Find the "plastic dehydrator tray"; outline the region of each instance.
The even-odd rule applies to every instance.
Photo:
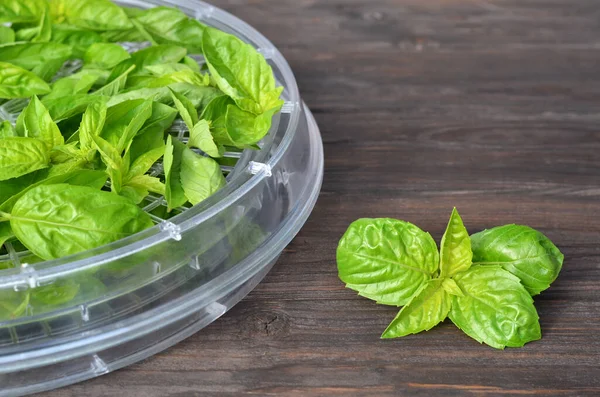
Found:
[[[123,0],[116,3],[132,7],[147,8],[160,5],[174,6],[203,23],[233,34],[256,47],[268,59],[279,85],[284,87],[283,97],[285,104],[274,120],[272,129],[260,145],[262,149],[227,153],[233,166],[222,166],[229,182],[224,189],[197,206],[177,209],[177,215],[168,220],[152,215],[157,226],[109,245],[57,260],[27,264],[27,252],[18,252],[9,244],[8,255],[0,256],[0,261],[11,261],[14,267],[0,272],[0,294],[25,294],[29,290],[80,279],[85,290],[61,307],[28,307],[22,317],[0,322],[0,396],[16,396],[52,389],[108,373],[157,353],[191,335],[215,320],[251,291],[272,267],[282,251],[304,224],[314,206],[321,187],[323,168],[323,148],[318,128],[308,108],[302,103],[294,76],[283,56],[267,39],[247,24],[224,11],[198,0]],[[25,104],[14,100],[0,105],[0,118],[13,121]],[[185,142],[187,131],[182,123],[176,121],[169,133]],[[150,196],[143,209],[150,211],[165,204],[162,197]],[[74,73],[80,66],[75,62],[63,66],[62,74]],[[141,44],[123,43],[126,49],[135,50]],[[163,172],[158,164],[154,170],[157,175]]]

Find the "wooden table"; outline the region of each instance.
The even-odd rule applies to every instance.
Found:
[[[291,396],[393,396],[600,395],[600,3],[596,0],[223,0],[214,2],[256,26],[279,47],[295,71],[303,97],[314,112],[322,131],[326,154],[326,171],[322,194],[312,217],[261,285],[227,315],[193,337],[148,360],[97,379],[45,394],[49,396],[117,396],[136,397],[276,395]],[[395,340],[380,340],[378,336],[395,315],[395,308],[376,305],[344,288],[337,276],[334,249],[349,223],[359,217],[394,217],[414,222],[439,240],[453,205],[458,207],[470,232],[505,223],[524,223],[542,231],[560,247],[566,258],[559,280],[536,300],[544,338],[520,349],[494,350],[467,337],[448,321],[429,332]]]

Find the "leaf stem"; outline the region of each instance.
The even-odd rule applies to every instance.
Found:
[[[0,211],[0,222],[9,221],[11,218],[11,214]]]

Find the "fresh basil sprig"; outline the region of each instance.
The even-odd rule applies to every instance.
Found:
[[[477,341],[499,349],[507,347],[521,347],[527,343],[541,338],[539,319],[532,297],[549,287],[561,270],[564,256],[550,240],[539,232],[527,226],[507,225],[469,235],[458,212],[454,209],[438,250],[431,236],[410,223],[393,219],[360,219],[352,223],[340,241],[337,251],[339,278],[360,295],[384,304],[403,307],[383,333],[381,338],[394,338],[429,330],[449,317],[455,325]]]

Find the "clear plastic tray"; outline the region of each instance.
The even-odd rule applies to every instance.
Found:
[[[283,86],[285,103],[261,149],[232,155],[240,158],[229,174],[227,187],[199,205],[185,210],[167,221],[156,219],[156,227],[107,246],[66,258],[27,265],[25,253],[10,252],[9,257],[18,267],[0,271],[0,293],[26,294],[26,290],[80,280],[85,287],[63,307],[28,307],[24,316],[0,323],[0,396],[17,396],[59,387],[108,373],[157,353],[191,335],[215,320],[251,291],[271,268],[284,248],[302,227],[313,208],[321,187],[323,168],[323,148],[318,128],[308,108],[302,103],[294,76],[283,56],[268,40],[250,26],[224,11],[197,0],[123,0],[119,4],[144,8],[160,5],[176,6],[189,15],[207,24],[236,35],[254,46],[269,60],[279,84]],[[164,204],[158,196],[148,203],[147,209]]]

